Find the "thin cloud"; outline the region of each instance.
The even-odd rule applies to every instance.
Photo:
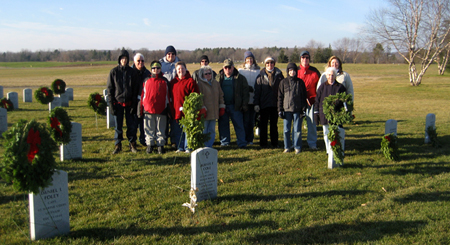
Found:
[[[144,18],[143,21],[145,25],[150,26],[151,26],[151,22],[148,18]]]

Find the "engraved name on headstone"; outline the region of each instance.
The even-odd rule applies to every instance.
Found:
[[[196,193],[197,201],[199,201],[216,198],[217,196],[217,180],[218,168],[218,151],[212,148],[206,147],[198,149],[191,153],[191,187],[195,189],[198,188],[198,192]]]
[[[71,122],[72,126],[72,130],[70,136],[71,141],[68,144],[60,146],[60,160],[62,161],[70,159],[77,159],[82,158],[82,127],[81,123]]]

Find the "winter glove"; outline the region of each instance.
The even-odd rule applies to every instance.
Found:
[[[205,107],[204,107],[199,111],[198,115],[197,120],[201,120],[201,116],[203,115],[203,118],[206,118],[207,112],[205,111],[207,111]]]
[[[254,106],[254,110],[257,114],[260,110],[260,109],[259,105],[256,105]]]
[[[278,114],[278,115],[281,119],[285,119],[285,116],[284,111],[280,111]]]
[[[219,117],[223,116],[225,113],[225,108],[219,108]]]

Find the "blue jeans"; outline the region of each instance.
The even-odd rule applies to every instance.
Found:
[[[114,134],[115,145],[120,144],[123,139],[123,121],[124,117],[125,117],[127,129],[126,134],[129,143],[133,143],[136,142],[137,136],[136,138],[137,129],[136,118],[137,118],[135,114],[130,114],[131,106],[127,106],[123,107],[122,105],[117,104],[113,106],[115,107],[115,113],[116,115],[114,116],[116,128],[115,126],[115,136]]]
[[[284,148],[286,149],[290,149],[292,145],[291,138],[291,129],[292,121],[294,121],[293,128],[293,134],[292,132],[293,138],[294,147],[297,151],[301,149],[301,145],[302,140],[301,133],[302,120],[300,111],[296,113],[292,112],[285,112],[284,115],[285,115],[285,119],[283,121],[284,129],[283,127],[284,139]]]
[[[317,143],[317,131],[316,124],[314,120],[314,106],[313,104],[310,108],[309,105],[306,110],[306,121],[308,130],[307,135],[307,142],[310,148],[315,148]]]
[[[243,123],[243,115],[241,111],[235,111],[234,105],[226,105],[225,114],[221,117],[220,117],[218,121],[220,141],[222,146],[229,145],[230,141],[230,127],[229,120],[231,120],[233,124],[237,139],[237,144],[240,148],[244,147],[248,144],[245,140],[245,133]]]
[[[203,133],[205,134],[210,133],[210,138],[209,140],[205,142],[205,147],[212,147],[215,140],[215,128],[216,120],[205,120],[204,123],[204,129]]]
[[[185,143],[185,134],[182,129],[182,127],[178,121],[176,120],[172,120],[171,125],[171,138],[173,139],[172,143],[175,143],[178,150],[183,151],[185,151],[185,148],[187,143]]]
[[[244,113],[243,114],[243,119],[245,134],[245,140],[249,143],[253,142],[254,138],[254,131],[253,131],[255,123],[255,116],[254,105],[249,104],[248,107],[248,111]]]

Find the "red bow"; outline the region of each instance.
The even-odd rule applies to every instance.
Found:
[[[60,135],[61,138],[62,136],[62,132],[60,128],[58,127],[60,124],[60,123],[57,117],[52,117],[51,119],[50,117],[51,123],[51,127],[55,129]]]
[[[331,146],[335,146],[337,143],[337,141],[335,140],[330,143]]]
[[[30,148],[28,153],[27,156],[29,162],[31,163],[35,157],[35,156],[39,151],[37,144],[41,144],[41,139],[39,135],[39,131],[35,131],[31,128],[29,131],[27,138],[27,143],[30,144]]]
[[[390,143],[391,139],[389,136],[388,136],[383,137],[388,140]]]
[[[48,92],[46,88],[42,88],[41,91],[42,92],[47,96],[49,95]]]
[[[96,103],[97,108],[102,98],[99,94],[96,94],[95,98],[96,102]]]
[[[57,89],[60,89],[60,80],[58,80],[54,83],[57,85]]]
[[[3,99],[5,100],[3,100],[0,102],[4,105],[3,106],[5,109],[9,107],[8,106],[7,100]]]

